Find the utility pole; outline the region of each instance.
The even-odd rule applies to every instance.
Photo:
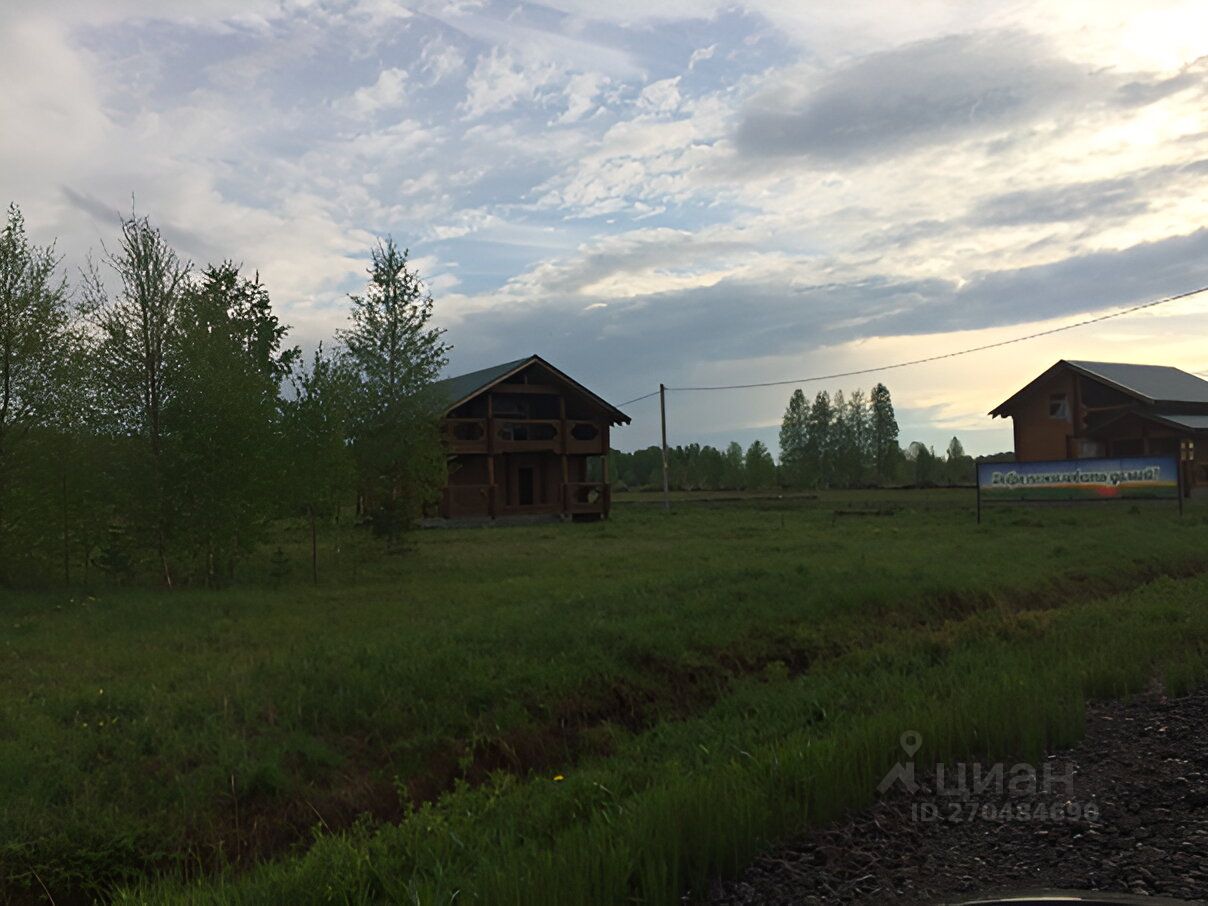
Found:
[[[668,455],[666,421],[666,389],[664,384],[660,383],[659,393],[660,405],[662,469],[664,509],[670,510],[668,470]]]

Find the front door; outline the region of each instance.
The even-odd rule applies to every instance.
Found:
[[[532,506],[534,503],[534,469],[530,466],[522,466],[518,468],[518,482],[517,486],[519,506]]]

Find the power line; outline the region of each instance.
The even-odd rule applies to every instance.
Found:
[[[650,398],[659,394],[658,390],[655,391],[619,404],[618,403],[618,408],[640,401]]]
[[[811,376],[797,379],[741,384],[708,386],[668,387],[670,391],[712,391],[789,385],[861,375],[933,362],[957,357],[1026,341],[1101,322],[1199,294],[1208,291],[1208,285],[1196,289],[1133,306],[1125,309],[1042,331],[997,342],[947,353],[875,367],[831,374]],[[658,390],[629,402],[636,402],[658,394]]]

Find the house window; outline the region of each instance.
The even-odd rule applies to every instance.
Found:
[[[1049,398],[1049,417],[1056,419],[1060,419],[1065,420],[1069,418],[1067,394],[1052,394]]]

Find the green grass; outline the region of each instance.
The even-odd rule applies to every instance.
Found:
[[[739,867],[763,843],[868,800],[904,729],[921,729],[934,756],[971,752],[1027,754],[1076,737],[1083,697],[1127,693],[1161,670],[1179,688],[1199,681],[1207,635],[1205,522],[1193,509],[1184,519],[1155,506],[996,510],[976,527],[968,491],[683,504],[668,515],[646,505],[620,506],[608,524],[424,532],[407,555],[382,559],[348,550],[366,543],[343,537],[341,560],[320,588],[305,586],[303,534],[287,531],[281,545],[295,561],[296,584],[270,582],[267,557],[229,591],[175,593],[127,590],[7,595],[0,604],[5,639],[0,659],[0,878],[13,898],[86,894],[144,900],[211,899],[230,902],[379,901],[518,903],[674,902],[678,892]],[[879,519],[838,519],[833,511],[853,507],[896,513]]]

